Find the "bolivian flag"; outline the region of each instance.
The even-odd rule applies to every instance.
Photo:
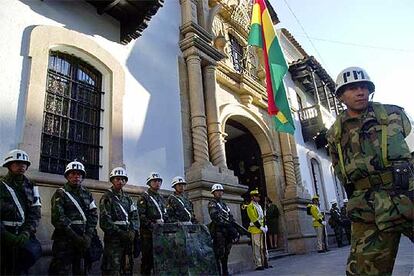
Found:
[[[270,15],[265,3],[265,0],[254,0],[253,12],[252,14],[251,27],[248,40],[248,44],[262,48],[264,57],[268,100],[268,112],[270,115],[274,115],[275,126],[277,131],[289,133],[293,134],[295,129],[283,82],[284,75],[287,73],[288,67],[283,54],[276,35]]]

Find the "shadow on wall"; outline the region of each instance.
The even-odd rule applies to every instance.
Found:
[[[148,28],[144,30],[143,35],[136,40],[130,53],[126,61],[126,66],[133,77],[144,89],[149,95],[147,110],[140,135],[131,137],[125,137],[124,153],[132,152],[139,156],[140,162],[147,160],[142,169],[148,166],[148,162],[163,175],[165,181],[169,181],[174,175],[165,175],[164,171],[182,170],[182,162],[181,111],[178,70],[179,42],[179,4],[172,1],[166,1],[164,5],[152,19],[149,24]],[[142,178],[142,174],[147,175],[148,171],[140,171],[138,165],[137,177]],[[135,120],[126,116],[123,120]],[[125,159],[128,159],[128,154],[125,154]],[[178,171],[170,173],[183,173]]]

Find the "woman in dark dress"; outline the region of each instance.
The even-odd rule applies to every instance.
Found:
[[[272,202],[267,196],[266,198],[266,223],[268,227],[268,234],[267,232],[269,239],[270,249],[276,248],[277,247],[277,243],[278,223],[279,211],[276,205],[272,203]]]

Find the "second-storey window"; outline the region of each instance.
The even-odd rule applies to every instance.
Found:
[[[231,54],[232,61],[234,69],[238,72],[241,73],[245,67],[243,58],[244,54],[243,48],[237,40],[236,38],[231,35],[229,35],[230,40]]]

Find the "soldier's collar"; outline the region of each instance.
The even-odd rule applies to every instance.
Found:
[[[80,183],[78,186],[74,187],[68,182],[66,182],[64,186],[65,190],[67,191],[71,191],[76,192],[80,191],[82,186],[81,185]]]
[[[342,123],[343,123],[349,120],[351,121],[354,120],[359,120],[363,119],[367,117],[370,111],[372,111],[372,107],[371,103],[368,103],[368,106],[366,110],[360,114],[358,116],[354,117],[349,116],[348,112],[347,111],[343,112],[343,115],[341,119]]]
[[[111,190],[112,192],[117,195],[123,195],[123,191],[122,188],[118,191],[115,190],[113,186],[112,185]]]

